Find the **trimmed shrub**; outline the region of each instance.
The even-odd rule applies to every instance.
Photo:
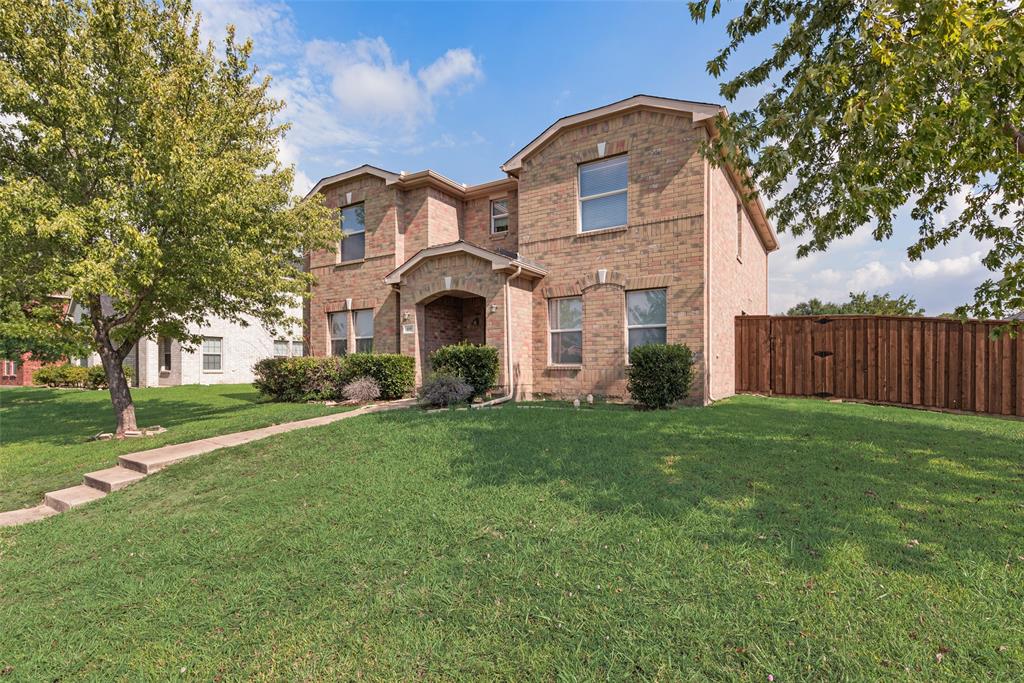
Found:
[[[361,377],[345,385],[342,390],[342,394],[347,400],[360,403],[364,403],[376,400],[380,397],[380,389],[377,382],[371,377]]]
[[[87,368],[86,387],[94,389],[105,389],[108,385],[106,374],[102,365],[95,365]],[[135,372],[129,367],[123,365],[123,371],[126,379],[130,385]]]
[[[53,387],[103,389],[107,387],[107,379],[103,368],[100,364],[86,368],[69,364],[52,365],[42,365],[33,375],[33,384]],[[134,374],[131,368],[124,367],[125,378],[130,382]]]
[[[632,348],[630,352],[630,364],[627,388],[633,400],[641,406],[652,409],[664,409],[687,396],[692,379],[693,358],[691,350],[686,345],[670,344],[646,344]]]
[[[254,367],[255,378],[253,385],[260,393],[277,401],[292,402],[335,400],[341,398],[340,390],[345,380],[344,359],[339,357],[308,357],[269,358],[258,361]]]
[[[431,406],[445,407],[466,402],[475,394],[472,386],[462,378],[456,375],[448,373],[438,373],[431,376],[421,387],[419,393],[419,399],[424,403]]]
[[[481,396],[497,382],[498,374],[498,350],[490,346],[462,342],[439,348],[430,355],[431,367],[435,373],[454,375],[463,379],[472,387],[474,396]]]
[[[380,391],[380,400],[396,400],[412,391],[415,380],[415,362],[413,358],[399,354],[371,353],[354,353],[343,358],[344,374],[343,385],[362,377],[369,377],[376,381]]]
[[[411,391],[414,385],[415,373],[414,359],[397,354],[378,354],[358,353],[342,357],[315,357],[267,358],[256,363],[254,367],[255,380],[252,385],[262,394],[276,401],[289,402],[340,400],[344,397],[343,388],[357,379],[367,377],[375,381],[379,390],[379,399],[394,400]]]

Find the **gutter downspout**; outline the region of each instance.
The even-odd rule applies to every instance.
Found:
[[[523,266],[519,265],[515,273],[506,277],[504,290],[505,306],[505,336],[506,375],[508,386],[508,391],[506,395],[480,404],[471,404],[472,407],[477,409],[501,404],[510,401],[514,396],[514,391],[512,375],[511,343],[510,304],[510,282],[521,274]]]

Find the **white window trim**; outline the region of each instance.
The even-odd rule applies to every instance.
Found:
[[[548,331],[547,339],[548,343],[548,366],[553,367],[577,368],[582,367],[583,331],[583,319],[584,313],[582,296],[570,296],[568,297],[557,297],[548,299],[547,321]],[[553,335],[557,333],[564,333],[567,332],[579,332],[581,335],[581,363],[565,363],[555,362],[553,358]],[[560,301],[570,299],[579,299],[581,308],[581,326],[578,328],[552,328],[551,314],[553,302]]]
[[[345,343],[345,355],[349,355],[349,332],[352,331],[352,318],[351,311],[338,311],[330,312],[327,317],[328,335],[327,356],[334,356],[333,352],[334,342],[344,339]],[[346,319],[346,337],[335,337],[331,317],[337,315],[345,315]]]
[[[300,357],[304,356],[305,348],[305,340],[292,340],[290,343],[290,353],[291,357]],[[297,346],[301,347],[302,353],[296,353],[296,348]]]
[[[668,287],[647,287],[649,288],[625,290],[622,299],[624,306],[623,310],[625,327],[625,333],[624,337],[626,365],[630,366],[629,332],[634,329],[646,329],[665,328],[665,333],[666,343],[668,343],[668,291]],[[628,295],[633,292],[653,291],[662,290],[666,292],[666,299],[665,322],[662,324],[638,324],[630,325],[629,320]]]
[[[272,343],[272,355],[276,358],[286,358],[291,356],[291,342],[286,339],[274,339]],[[277,353],[277,344],[285,344],[285,354],[281,354]]]
[[[365,235],[366,231],[365,220],[365,200],[348,204],[339,208],[339,215],[343,215],[344,209],[363,205],[364,209],[364,216],[363,225],[361,230],[346,233],[344,229],[343,220],[339,219],[339,227],[343,236],[338,242],[338,260],[339,264],[350,263],[356,263],[365,260],[365,252],[366,246],[364,237],[364,254],[362,258],[356,259],[349,259],[347,260],[343,258],[343,249],[344,235],[354,235],[361,234]]]
[[[508,198],[504,196],[504,198],[489,199],[490,229],[490,235],[503,235],[509,232],[510,226],[507,222],[504,230],[500,231],[496,231],[495,226],[495,219],[505,218],[508,221],[510,214],[508,204]],[[506,209],[504,214],[494,214],[494,203],[501,201],[506,202]]]
[[[373,319],[374,309],[370,308],[371,309],[358,309],[350,311],[350,320],[354,343],[354,352],[358,352],[358,340],[371,339],[371,353],[372,351],[373,341],[375,337],[373,333]],[[361,337],[357,335],[355,327],[355,320],[356,314],[363,311],[367,311],[370,313],[371,323],[371,335]]]
[[[629,212],[628,197],[629,178],[628,171],[628,153],[625,153],[577,164],[577,234],[584,234],[599,233],[603,231],[619,230],[628,226],[628,216]],[[598,162],[618,157],[623,157],[627,159],[627,172],[626,185],[623,189],[590,195],[583,197],[581,191],[582,186],[581,175],[583,167]],[[582,223],[582,214],[583,202],[619,194],[626,194],[627,222],[620,225],[609,226],[584,230]]]
[[[225,350],[225,341],[224,337],[203,337],[203,344],[200,345],[200,365],[202,373],[215,374],[223,374]],[[215,354],[206,352],[204,347],[206,340],[218,340],[220,343],[220,352]],[[219,358],[219,369],[207,369],[205,366],[205,355],[215,356]]]

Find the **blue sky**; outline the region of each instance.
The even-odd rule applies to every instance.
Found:
[[[207,37],[219,38],[228,22],[255,42],[255,61],[273,77],[273,93],[289,103],[283,117],[293,124],[280,156],[297,167],[296,191],[305,192],[317,179],[367,162],[393,171],[431,169],[468,184],[500,178],[500,165],[557,118],[640,93],[719,103],[718,86],[703,67],[724,39],[724,21],[694,25],[684,3],[380,3],[282,2],[278,0],[196,0]],[[774,313],[810,296],[843,300],[850,290],[909,292],[933,315],[968,301],[975,285],[987,276],[979,261],[985,245],[963,237],[917,263],[906,261],[905,250],[916,234],[908,215],[903,215],[892,241],[874,243],[867,227],[823,254],[797,260],[794,238],[780,235],[782,248],[770,257],[770,309]],[[739,54],[737,66],[771,48],[768,37]],[[726,104],[734,110],[752,103],[742,100]],[[726,2],[726,14],[739,4]]]

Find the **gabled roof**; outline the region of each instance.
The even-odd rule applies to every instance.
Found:
[[[391,184],[399,179],[401,175],[367,164],[365,164],[356,168],[337,174],[323,178],[317,182],[315,186],[306,194],[307,198],[318,192],[325,186],[351,178],[366,174],[376,176],[385,180],[386,184]]]
[[[581,125],[609,116],[637,109],[645,109],[677,112],[690,114],[694,123],[703,123],[712,138],[718,135],[716,123],[718,116],[727,116],[727,110],[722,105],[639,94],[607,105],[558,119],[501,166],[502,170],[512,175],[518,174],[525,159],[544,146],[555,136],[565,129]],[[752,218],[760,238],[768,252],[778,249],[778,241],[759,197],[744,203]],[[730,166],[726,166],[725,170],[734,183],[743,191],[751,187],[750,180]]]
[[[423,186],[433,186],[461,199],[484,194],[490,191],[496,191],[515,184],[517,180],[508,177],[473,186],[458,183],[435,171],[429,169],[412,173],[401,172],[396,173],[365,164],[356,168],[337,174],[323,178],[306,194],[307,198],[330,185],[364,175],[371,175],[383,179],[386,185],[397,185],[403,189],[412,189]]]
[[[522,161],[529,155],[543,146],[563,129],[629,110],[643,107],[688,113],[692,115],[694,123],[716,116],[725,110],[721,105],[645,95],[641,94],[600,107],[560,118],[552,124],[501,166],[502,170],[508,173],[514,173],[522,167]]]
[[[402,275],[414,268],[425,259],[445,254],[461,252],[470,254],[490,262],[494,271],[522,268],[522,274],[536,278],[540,278],[547,274],[546,270],[540,266],[515,255],[493,251],[463,240],[430,246],[420,250],[400,266],[384,277],[385,284],[400,284]]]

